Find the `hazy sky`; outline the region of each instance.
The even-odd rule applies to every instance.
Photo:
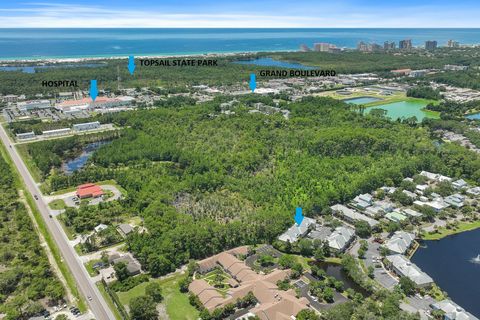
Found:
[[[248,27],[405,27],[480,27],[480,0],[436,0],[420,1],[406,0],[402,1],[374,0],[289,0],[255,0],[192,1],[154,0],[64,0],[38,1],[0,0],[0,28],[35,27],[233,27],[237,28]]]

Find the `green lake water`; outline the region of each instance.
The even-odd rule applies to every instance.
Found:
[[[383,109],[387,111],[387,116],[392,119],[395,120],[399,118],[407,118],[415,116],[419,122],[423,120],[423,118],[428,117],[433,117],[422,110],[427,104],[427,103],[419,101],[401,101],[398,102],[381,105],[365,108],[366,112],[369,112],[374,109]]]

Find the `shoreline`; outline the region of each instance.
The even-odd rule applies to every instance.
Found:
[[[91,62],[109,60],[117,60],[128,59],[130,55],[110,55],[108,56],[95,56],[73,57],[54,57],[22,58],[15,57],[13,58],[0,58],[0,66],[9,66],[13,63],[68,63]],[[181,53],[179,54],[147,54],[139,55],[131,54],[138,58],[142,59],[149,58],[165,59],[174,58],[185,58],[189,57],[196,58],[210,58],[215,57],[222,58],[240,56],[247,56],[256,55],[262,53],[285,53],[298,52],[298,50],[280,50],[276,51],[249,51],[227,52],[196,53],[186,54]]]
[[[450,229],[442,228],[438,230],[441,232],[437,233],[429,234],[428,232],[422,234],[421,239],[423,241],[438,241],[446,237],[453,235],[476,230],[480,228],[480,220],[475,221],[467,223],[460,223],[458,228],[456,229]]]

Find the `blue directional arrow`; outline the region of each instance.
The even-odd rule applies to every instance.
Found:
[[[90,97],[94,102],[98,95],[97,83],[97,80],[91,80],[90,93]]]
[[[250,76],[250,90],[251,88],[252,92],[254,92],[256,88],[256,75],[253,73],[251,73]]]
[[[302,211],[302,208],[298,207],[296,209],[296,213],[294,219],[297,225],[300,226],[304,218]]]
[[[133,75],[136,67],[135,65],[134,56],[129,56],[129,58],[128,69],[131,75]]]

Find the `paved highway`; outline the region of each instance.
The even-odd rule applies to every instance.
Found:
[[[38,199],[36,203],[38,209],[47,226],[49,231],[57,245],[76,282],[80,293],[85,297],[91,297],[91,299],[86,299],[90,309],[97,320],[115,320],[114,316],[95,284],[91,280],[73,248],[69,245],[69,241],[57,220],[49,217],[49,211],[42,197],[39,189],[33,178],[16,150],[2,125],[0,123],[0,137],[18,170],[19,171],[28,191],[33,195],[37,195]]]

